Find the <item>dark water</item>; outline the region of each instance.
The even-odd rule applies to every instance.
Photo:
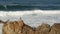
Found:
[[[36,9],[43,10],[60,10],[60,6],[11,6],[3,7],[5,6],[0,6],[0,10],[2,10],[11,11],[9,10],[15,11],[22,10],[20,11],[27,10],[38,10]]]
[[[5,5],[3,4],[7,5],[12,4],[16,4],[27,5],[39,5],[40,6],[42,4],[60,4],[60,0],[0,0],[0,4]]]
[[[5,6],[0,6],[0,10],[2,10],[6,11],[4,10],[9,11],[15,11],[22,10],[20,11],[27,10],[38,10],[36,9],[43,10],[60,10],[60,6],[22,6],[18,5],[20,6],[9,6],[3,7]]]
[[[38,10],[36,9],[43,10],[60,10],[60,0],[0,0],[0,10],[8,10],[6,11],[11,10],[13,11],[16,10],[14,11],[19,10]]]

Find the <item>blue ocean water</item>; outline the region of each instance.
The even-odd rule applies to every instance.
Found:
[[[44,10],[60,10],[60,0],[0,0],[0,10],[16,10],[14,11],[19,10],[33,10],[37,9]]]
[[[60,4],[60,0],[0,0],[0,4],[2,5],[6,5],[15,4],[25,5],[30,6],[35,6],[46,5],[50,5],[54,4],[52,5]]]

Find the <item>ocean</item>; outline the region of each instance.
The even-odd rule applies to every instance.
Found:
[[[20,11],[27,10],[33,10],[37,9],[42,10],[60,10],[60,0],[0,0],[0,10],[9,11],[17,11],[22,10]]]
[[[3,11],[1,10],[6,11],[20,11],[31,10],[60,10],[60,5],[55,5],[57,6],[53,5],[48,5],[44,6],[46,5],[34,6],[27,6],[21,5],[11,6],[7,5],[9,6],[5,5],[0,5],[0,11]]]
[[[37,27],[43,23],[46,23],[50,25],[51,26],[55,23],[60,23],[60,0],[0,0],[0,20],[6,21],[9,20],[11,21],[20,20],[21,17],[25,24],[26,24],[32,27]],[[2,34],[2,28],[3,24],[0,24],[0,34]]]

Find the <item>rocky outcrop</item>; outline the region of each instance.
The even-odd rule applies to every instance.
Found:
[[[51,30],[49,34],[60,34],[60,23],[56,23],[51,26]]]
[[[23,27],[22,34],[34,34],[33,28],[27,25],[24,25]]]
[[[6,21],[6,22],[0,20],[1,24],[3,22],[3,25],[2,34],[60,34],[60,23],[56,23],[51,26],[47,24],[43,23],[44,24],[40,24],[42,25],[37,27],[38,28],[33,28],[24,23],[23,20],[15,21]]]
[[[2,33],[5,34],[23,34],[21,33],[23,25],[24,24],[23,21],[12,21],[14,22],[10,21],[8,22],[7,23],[3,25]]]
[[[2,34],[34,34],[33,28],[25,24],[24,24],[23,20],[19,20],[21,21],[9,21],[7,22],[3,25]],[[2,21],[1,20],[1,22],[2,22]]]
[[[36,30],[35,34],[49,34],[50,29],[50,25],[46,24],[43,23],[42,25],[36,28]]]

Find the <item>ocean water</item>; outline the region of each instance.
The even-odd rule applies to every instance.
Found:
[[[60,0],[0,0],[0,4],[3,5],[7,5],[18,4],[28,6],[35,6],[38,5],[36,6],[45,5],[57,5],[55,4],[60,5]]]
[[[18,5],[13,6],[15,5],[11,6],[7,5],[0,5],[0,11],[3,11],[1,10],[6,11],[20,11],[31,10],[60,10],[60,5],[46,5],[34,6],[36,5],[32,6],[30,6]]]
[[[25,24],[26,24],[32,27],[37,27],[41,25],[42,23],[46,23],[52,26],[54,23],[60,23],[60,10],[49,10],[51,11],[43,10],[32,10],[28,11],[29,10],[25,11],[0,11],[0,20],[7,21],[8,20],[13,21],[17,20],[15,21],[20,20],[21,17]],[[3,24],[0,24],[0,34],[2,34],[2,28]]]
[[[60,0],[0,0],[0,10],[12,11],[23,10],[33,10],[37,9],[44,10],[60,10]]]

